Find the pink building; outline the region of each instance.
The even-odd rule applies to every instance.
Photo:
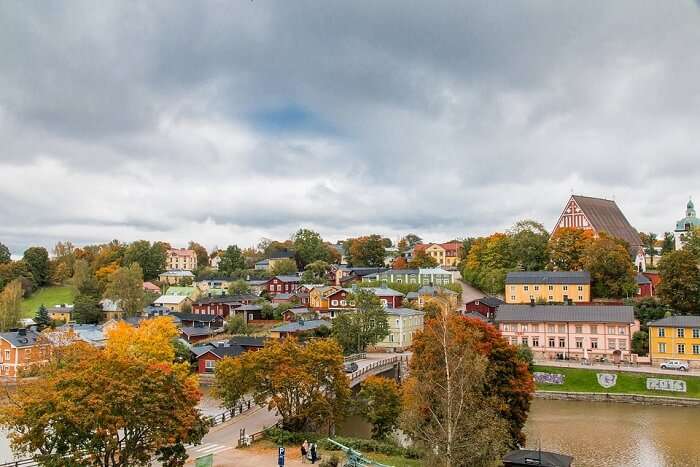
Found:
[[[635,320],[633,306],[581,305],[577,306],[555,305],[514,305],[502,304],[497,311],[494,321],[503,336],[514,345],[526,345],[530,347],[536,359],[541,360],[555,359],[594,360],[602,357],[614,361],[629,360],[631,355],[631,341],[633,333],[640,329],[639,322]]]

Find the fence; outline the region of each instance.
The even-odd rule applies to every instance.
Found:
[[[14,461],[0,464],[0,467],[31,467],[40,466],[37,462],[32,459],[24,459],[22,460]]]
[[[256,405],[249,399],[242,402],[238,405],[232,409],[210,417],[209,418],[211,421],[213,426],[215,426],[233,418],[240,415],[244,412],[250,409]],[[0,467],[4,467],[1,464]]]
[[[408,356],[397,355],[391,357],[376,361],[365,367],[358,370],[350,375],[350,378],[353,382],[365,374],[368,373],[377,368],[383,367],[392,364],[400,362],[404,359],[408,360]]]
[[[359,360],[366,359],[366,353],[356,353],[358,354],[354,354],[344,357],[344,362],[353,362]]]

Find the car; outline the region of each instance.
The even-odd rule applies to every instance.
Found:
[[[680,361],[674,360],[672,361],[668,361],[661,364],[660,367],[663,369],[670,369],[682,371],[688,371],[689,368],[687,363]]]
[[[359,367],[358,367],[357,363],[353,362],[348,362],[344,364],[344,371],[347,373],[352,373],[358,370]]]

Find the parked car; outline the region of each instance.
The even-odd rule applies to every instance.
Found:
[[[661,364],[660,367],[663,369],[670,369],[682,371],[688,371],[689,367],[688,368],[688,363],[682,361],[672,360],[673,361],[668,361]]]
[[[348,362],[344,364],[344,371],[347,373],[352,373],[358,370],[359,367],[358,366],[356,362]]]

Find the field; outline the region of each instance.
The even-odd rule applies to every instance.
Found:
[[[38,290],[29,297],[23,300],[21,305],[22,309],[23,317],[31,318],[35,316],[36,311],[41,304],[45,305],[47,308],[56,305],[64,303],[68,304],[72,304],[74,299],[74,294],[72,288],[69,286],[50,286]]]
[[[537,390],[552,391],[577,392],[618,393],[663,396],[671,396],[695,398],[700,398],[700,377],[687,376],[682,373],[670,375],[649,374],[607,370],[583,369],[535,366],[535,371],[541,372],[561,374],[565,375],[564,384],[556,384],[536,383]],[[678,392],[650,390],[646,390],[646,378],[681,380],[686,381],[687,392]],[[617,373],[617,383],[612,387],[606,389],[598,384],[596,373]]]

